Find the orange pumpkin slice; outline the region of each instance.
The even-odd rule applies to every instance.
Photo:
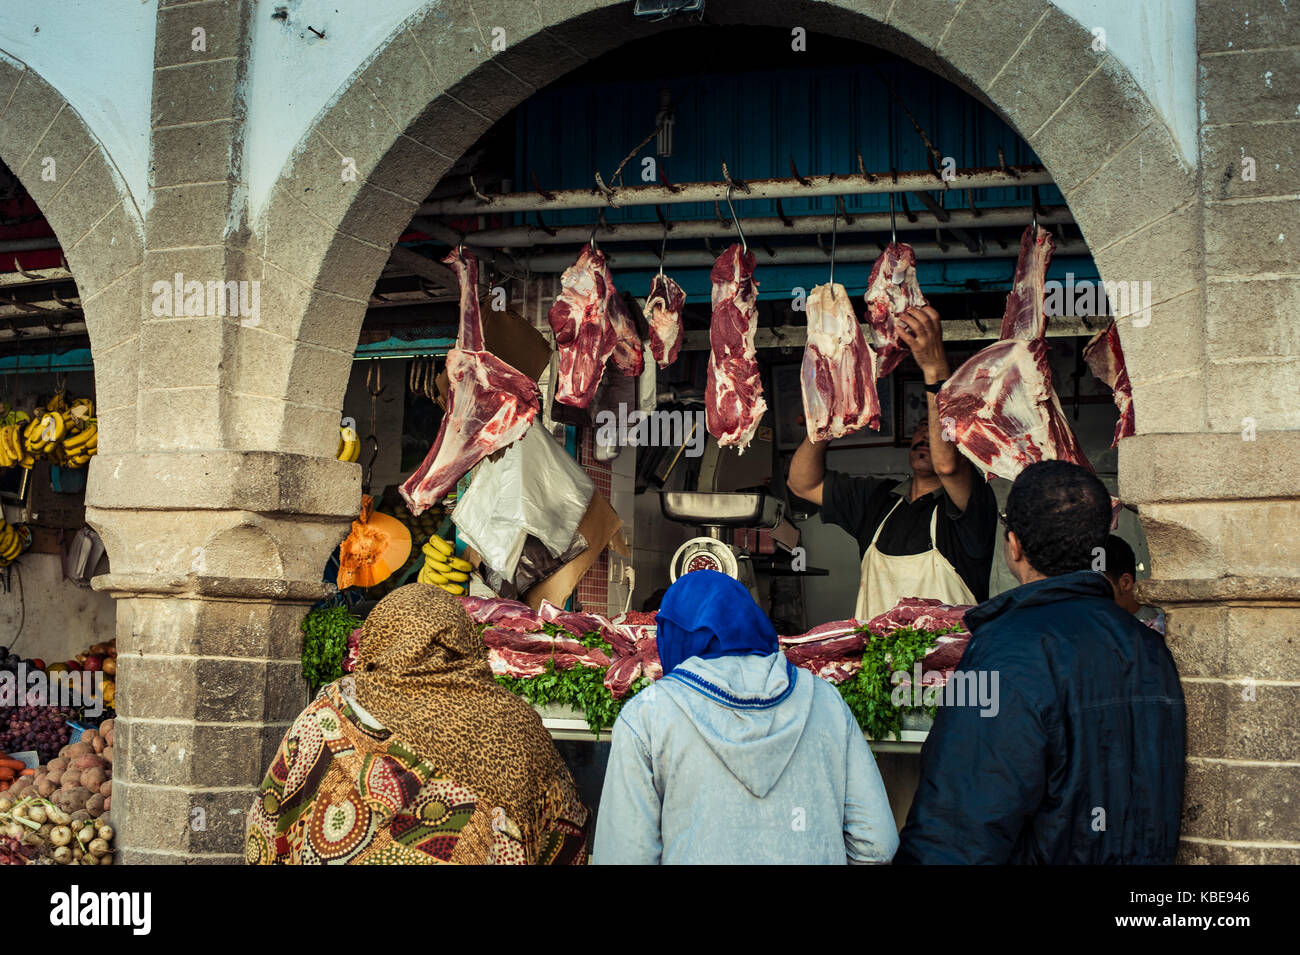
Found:
[[[351,531],[339,548],[340,567],[336,584],[340,590],[356,586],[367,588],[384,581],[404,565],[410,554],[412,542],[409,530],[399,521],[389,515],[373,512],[373,496],[364,495],[359,519],[353,522]]]

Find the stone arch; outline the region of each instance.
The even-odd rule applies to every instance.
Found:
[[[519,102],[574,68],[628,41],[674,27],[632,20],[626,2],[575,0],[543,13],[533,4],[479,3],[427,8],[404,23],[314,123],[278,181],[260,226],[264,298],[275,301],[276,326],[260,329],[282,358],[253,366],[238,388],[251,394],[309,394],[308,407],[287,405],[278,437],[284,449],[314,455],[334,446],[334,430],[368,297],[393,245],[428,191],[471,143]],[[952,81],[996,110],[1024,138],[1053,173],[1106,281],[1150,280],[1153,321],[1134,324],[1130,315],[1119,319],[1134,388],[1138,432],[1193,432],[1205,428],[1203,301],[1200,288],[1199,211],[1195,171],[1185,164],[1167,125],[1114,56],[1093,50],[1091,33],[1046,0],[1020,0],[1011,14],[1005,4],[976,0],[958,4],[899,4],[881,0],[713,0],[708,17],[715,23],[794,27],[866,42],[907,57]],[[505,29],[507,50],[491,54],[493,27]],[[338,171],[346,158],[356,166],[356,182],[344,182]]]
[[[58,91],[24,63],[0,53],[0,157],[23,184],[55,232],[79,292],[94,359],[101,450],[116,451],[128,448],[134,443],[141,266],[143,262],[143,218],[111,158],[77,112]],[[49,181],[41,176],[45,157],[54,159],[54,179]]]

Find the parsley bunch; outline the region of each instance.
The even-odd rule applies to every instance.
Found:
[[[900,739],[904,713],[921,710],[932,718],[937,714],[937,706],[894,705],[892,695],[895,685],[890,678],[897,670],[911,673],[913,666],[933,648],[937,637],[961,629],[956,627],[935,631],[923,631],[908,627],[895,630],[882,636],[870,635],[862,656],[862,668],[854,677],[840,684],[838,688],[863,731],[872,739],[881,740],[891,735]]]
[[[547,659],[545,672],[533,678],[518,678],[502,675],[495,676],[497,683],[536,706],[552,704],[566,705],[583,712],[594,735],[612,726],[625,702],[653,681],[643,676],[633,683],[627,695],[621,700],[614,700],[609,690],[603,683],[607,668],[576,666],[563,670],[556,669],[554,659]]]
[[[301,626],[304,636],[302,655],[303,674],[313,698],[320,688],[342,676],[342,664],[347,651],[347,640],[351,633],[364,622],[352,614],[346,606],[318,607],[308,613]]]

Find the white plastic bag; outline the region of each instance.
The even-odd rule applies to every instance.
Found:
[[[469,488],[454,507],[452,518],[460,535],[483,559],[486,564],[507,579],[513,579],[527,535],[536,536],[555,557],[569,548],[579,523],[586,512],[594,491],[594,482],[543,427],[534,425],[496,461],[484,460],[475,471]]]

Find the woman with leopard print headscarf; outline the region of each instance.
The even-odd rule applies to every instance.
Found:
[[[265,778],[247,824],[246,857],[249,863],[361,863],[580,864],[586,862],[586,809],[535,710],[494,682],[482,642],[460,602],[439,588],[412,583],[388,594],[370,613],[360,634],[355,673],[325,687],[289,729]]]

